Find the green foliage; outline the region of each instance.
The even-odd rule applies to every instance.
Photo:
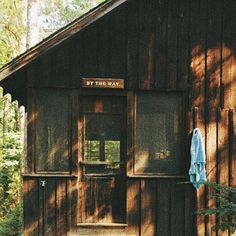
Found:
[[[20,53],[22,45],[21,42],[22,35],[25,33],[25,29],[23,19],[24,5],[24,1],[22,0],[1,0],[0,15],[0,67],[11,60],[17,55]]]
[[[22,186],[20,167],[20,163],[22,150],[21,138],[22,134],[19,132],[9,132],[2,137],[0,141],[0,235],[20,235],[22,228],[23,223],[22,206],[21,186]]]
[[[22,235],[23,227],[23,216],[22,218],[23,213],[23,209],[22,204],[19,203],[15,208],[9,210],[8,214],[5,217],[0,219],[0,235],[3,236],[15,236]]]
[[[212,208],[207,208],[199,210],[197,213],[198,214],[207,216],[211,215],[215,215],[217,219],[216,225],[213,226],[213,230],[220,230],[224,231],[229,229],[232,233],[236,231],[236,188],[232,187],[224,186],[219,184],[213,183],[206,183],[206,185],[211,193],[210,198],[211,198],[215,201],[216,205],[216,207]]]
[[[19,129],[19,113],[18,104],[15,102],[12,103],[9,96],[2,96],[2,90],[0,90],[0,158],[0,236],[21,235],[22,230],[23,226],[22,199],[21,187],[22,189],[21,170],[21,164],[23,136]]]
[[[71,22],[78,17],[85,13],[90,9],[96,6],[104,1],[105,0],[71,0],[67,1],[63,0],[55,0],[53,1],[49,0],[45,0],[41,2],[41,14],[42,18],[41,37],[43,38],[47,36],[53,32],[57,30]]]

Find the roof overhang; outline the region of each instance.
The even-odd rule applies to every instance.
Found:
[[[89,25],[96,21],[122,4],[128,0],[108,0],[90,11],[63,28],[51,35],[47,38],[24,53],[20,55],[7,64],[3,66],[0,70],[0,83],[6,78],[17,72],[19,70],[41,55],[45,52],[54,47],[75,34]]]

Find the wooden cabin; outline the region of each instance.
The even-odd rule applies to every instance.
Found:
[[[193,213],[198,209],[216,204],[208,198],[210,190],[203,186],[196,191],[191,184],[186,184],[190,162],[190,145],[192,129],[196,127],[200,128],[205,143],[207,180],[231,186],[236,186],[236,25],[236,0],[109,0],[54,34],[1,68],[0,73],[1,80],[0,85],[27,109],[27,151],[23,176],[24,208],[24,235],[30,236],[79,235],[180,236],[230,235],[230,232],[213,232],[210,227],[216,223],[215,217],[196,217]]]

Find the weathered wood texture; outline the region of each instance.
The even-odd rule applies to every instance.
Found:
[[[85,178],[79,182],[79,197],[80,205],[78,213],[79,217],[78,223],[121,223],[125,222],[125,212],[124,205],[125,207],[124,200],[125,196],[124,189],[125,191],[124,184],[120,179],[112,177],[102,178]]]
[[[71,87],[81,88],[81,77],[104,77],[125,78],[126,89],[165,90],[173,90],[190,91],[191,102],[202,106],[211,107],[225,106],[235,107],[234,99],[230,99],[230,95],[235,97],[235,70],[233,66],[235,62],[235,46],[232,42],[236,37],[233,29],[236,16],[234,1],[218,0],[216,2],[199,0],[189,1],[160,0],[160,1],[129,0],[124,4],[57,46],[43,54],[27,67],[28,72],[28,87]]]
[[[165,236],[176,235],[182,236],[185,235],[194,235],[195,226],[194,221],[194,217],[192,213],[193,209],[194,196],[193,195],[192,186],[183,185],[183,180],[167,179],[141,179],[129,179],[127,187],[127,220],[128,226],[127,231],[128,235],[141,235],[145,236],[148,235],[152,236],[161,235]]]
[[[11,77],[6,83],[6,87],[13,87],[5,92],[15,91],[16,86],[22,87],[27,82],[28,88],[34,87],[41,88],[62,88],[75,89],[71,99],[76,108],[78,93],[77,89],[81,89],[81,78],[92,77],[100,78],[109,77],[125,79],[125,89],[130,91],[128,97],[127,173],[132,176],[134,163],[132,157],[134,148],[133,131],[133,94],[139,90],[172,91],[182,91],[188,94],[186,121],[187,134],[186,139],[187,147],[185,153],[189,156],[189,148],[192,130],[196,127],[200,128],[203,136],[206,150],[208,180],[236,187],[235,163],[236,159],[236,56],[236,33],[235,29],[236,15],[236,0],[128,0],[126,3],[101,18],[57,46],[43,54],[32,63],[28,64],[24,71]],[[194,217],[193,212],[197,209],[209,206],[215,206],[215,202],[208,198],[211,190],[203,187],[196,192],[192,186],[180,183],[182,180],[168,178],[164,179],[152,178],[137,178],[127,177],[126,221],[128,225],[126,234],[143,236],[150,235],[176,235],[185,236],[228,235],[228,232],[214,232],[210,229],[216,222],[216,217]],[[63,235],[76,225],[77,205],[76,201],[77,181],[50,178],[50,184],[43,189],[38,178],[25,179],[24,188],[25,195],[26,235],[40,235],[42,231],[55,235]],[[77,167],[77,153],[80,148],[76,142],[78,128],[76,122],[78,110],[69,115],[73,117],[71,125],[75,131],[71,133],[72,139],[68,142],[73,144],[72,150],[73,158],[72,170],[76,175]],[[87,190],[91,192],[89,204],[93,205],[94,193],[106,199],[114,193],[106,192],[107,196],[100,194],[103,185],[92,183]],[[90,215],[96,218],[96,214],[89,212],[94,207],[89,205],[77,219],[89,219]],[[32,156],[28,164],[28,172],[32,173],[34,169],[34,161]],[[29,126],[28,134],[29,139],[34,138],[34,127]],[[25,102],[26,98],[20,92],[13,96]],[[30,112],[34,110],[34,106],[29,106],[29,123],[34,118]],[[112,209],[105,209],[109,218],[113,215]],[[28,149],[28,154],[33,153],[33,143]],[[66,228],[57,228],[62,220]],[[107,181],[107,185],[113,186],[113,181]],[[25,77],[15,86],[15,81]],[[90,191],[93,185],[96,191]],[[29,89],[29,100],[32,95]],[[38,208],[32,203],[37,203]],[[56,217],[52,218],[53,213]]]
[[[50,177],[24,177],[24,216],[25,228],[24,235],[28,236],[45,235],[70,235],[68,234],[76,231],[76,211],[72,210],[77,207],[77,188],[75,187],[77,182],[76,178]]]

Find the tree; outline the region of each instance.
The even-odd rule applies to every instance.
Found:
[[[212,193],[210,197],[216,202],[216,207],[212,208],[208,208],[202,209],[197,212],[197,214],[208,216],[213,215],[215,215],[217,219],[216,223],[213,227],[213,230],[217,231],[219,230],[223,230],[221,231],[229,230],[233,234],[236,230],[236,188],[234,187],[230,187],[214,183],[206,183],[206,186],[212,190]]]
[[[23,0],[1,0],[0,15],[0,67],[11,60],[24,50],[21,39],[22,35],[25,34],[25,29],[24,25],[23,20],[24,5]]]
[[[105,0],[55,0],[53,1],[49,0],[45,0],[41,2],[41,27],[40,31],[41,35],[41,38],[43,38],[71,22],[75,19],[83,14],[92,8],[103,2]]]
[[[40,12],[40,7],[39,0],[27,0],[26,3],[27,3],[26,8],[26,49],[28,49],[38,43],[39,39],[39,24],[38,19]]]
[[[0,235],[8,236],[13,235],[20,235],[22,231],[23,223],[22,197],[21,190],[21,162],[23,141],[23,137],[22,133],[19,128],[20,122],[19,115],[19,111],[17,102],[11,102],[11,99],[9,95],[2,97],[2,90],[0,90],[0,107],[1,111],[0,120]]]

